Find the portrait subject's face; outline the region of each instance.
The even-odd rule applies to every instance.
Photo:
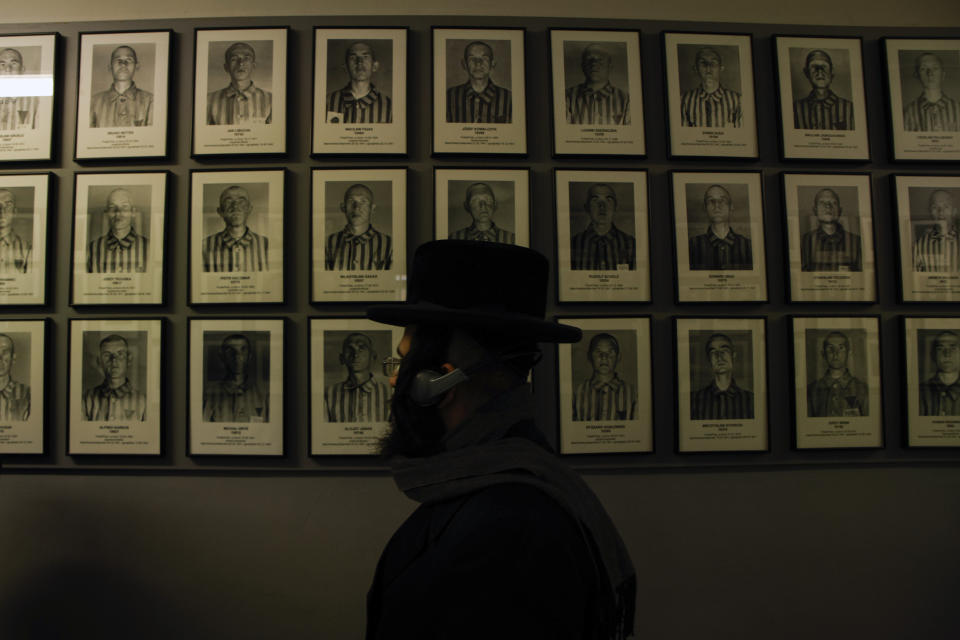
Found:
[[[107,378],[113,380],[119,380],[126,377],[129,360],[129,351],[125,342],[117,340],[113,340],[102,344],[100,348],[100,363],[104,373]]]
[[[4,190],[0,190],[0,231],[6,232],[11,227],[16,210],[16,204],[14,196],[11,192]]]
[[[590,361],[595,372],[604,375],[612,375],[615,371],[620,359],[618,348],[615,344],[608,340],[604,339],[597,341],[593,349],[590,353]]]
[[[111,73],[115,82],[127,82],[131,81],[136,71],[139,67],[135,52],[129,47],[119,47],[113,52],[110,62]]]
[[[488,46],[481,44],[472,44],[465,50],[463,65],[472,80],[480,82],[486,81],[495,65],[493,58],[493,52]]]
[[[587,81],[591,83],[600,83],[608,81],[611,67],[611,59],[609,53],[599,46],[591,45],[584,50],[582,57],[582,70]]]
[[[237,375],[245,373],[250,357],[250,346],[246,339],[240,338],[229,338],[221,345],[221,356],[226,367],[231,375]]]
[[[356,228],[365,227],[370,224],[370,219],[375,207],[372,194],[368,188],[358,185],[349,188],[345,194],[341,206],[341,210],[344,214],[349,225]]]
[[[245,226],[252,209],[252,205],[250,201],[249,196],[245,189],[239,188],[230,188],[221,194],[218,212],[228,226]]]
[[[704,207],[710,222],[716,224],[729,222],[731,212],[733,208],[730,197],[726,190],[720,187],[715,186],[710,188],[705,192],[704,199]]]
[[[715,374],[723,374],[732,372],[734,362],[736,355],[732,345],[728,340],[720,338],[716,338],[712,340],[707,349],[712,371]]]
[[[823,347],[823,353],[825,361],[828,367],[833,370],[841,370],[846,368],[849,349],[846,339],[840,336],[833,335],[827,338]]]
[[[834,76],[832,68],[831,62],[824,57],[815,55],[809,62],[804,70],[806,76],[810,82],[811,86],[816,89],[825,89],[829,87]]]
[[[698,75],[704,85],[713,84],[719,84],[720,80],[720,74],[724,68],[721,61],[719,54],[711,50],[706,50],[698,53],[695,63],[695,68]]]
[[[600,185],[589,188],[587,197],[586,208],[594,225],[603,227],[612,223],[614,215],[617,209],[617,202],[616,195],[611,187],[604,185]]]
[[[0,53],[0,75],[19,75],[23,73],[23,67],[22,58],[18,51],[8,49]]]
[[[833,224],[839,219],[841,210],[838,198],[831,190],[825,190],[818,193],[815,198],[814,207],[814,212],[819,222],[825,224]]]
[[[927,54],[921,57],[917,69],[917,74],[922,86],[926,89],[936,89],[940,88],[944,74],[940,60],[934,55]]]
[[[947,333],[937,337],[934,346],[934,353],[938,372],[949,373],[957,372],[960,368],[960,340],[957,336]]]
[[[954,205],[952,195],[945,191],[936,191],[931,197],[929,207],[929,213],[934,220],[938,220],[950,221],[954,214]]]
[[[110,229],[115,235],[121,236],[126,235],[132,224],[132,220],[135,209],[131,198],[128,192],[124,190],[115,190],[109,195],[105,212]]]
[[[379,63],[375,60],[373,51],[371,47],[365,43],[359,42],[354,44],[347,50],[346,57],[346,64],[348,73],[351,79],[355,81],[370,81],[373,75],[379,68]]]
[[[350,374],[356,376],[356,375],[369,372],[374,358],[373,353],[372,345],[367,337],[363,335],[353,335],[348,338],[343,346],[340,356],[340,361],[347,369]]]
[[[254,70],[256,66],[254,50],[248,46],[234,46],[227,55],[226,60],[225,69],[234,82],[243,84],[251,80]]]
[[[0,377],[5,377],[10,375],[12,365],[14,357],[14,346],[12,341],[7,335],[0,335]]]
[[[466,208],[473,218],[474,222],[483,223],[490,223],[497,208],[497,204],[493,194],[488,190],[480,189],[476,189],[469,195],[469,199],[466,203]]]

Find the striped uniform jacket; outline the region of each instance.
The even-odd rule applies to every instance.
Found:
[[[247,228],[244,234],[239,238],[233,238],[226,228],[222,231],[204,238],[202,248],[203,268],[204,272],[255,272],[268,270],[268,239]]]
[[[624,91],[614,87],[609,83],[599,90],[593,90],[585,83],[566,89],[566,115],[568,124],[589,125],[627,125],[631,124],[629,108],[629,95]]]
[[[23,241],[17,234],[10,232],[4,237],[0,237],[0,274],[28,273],[30,269],[31,245]]]
[[[471,224],[470,226],[450,233],[447,238],[451,239],[481,241],[508,244],[515,244],[515,233],[501,229],[494,224],[488,229],[483,231],[476,228],[476,224]]]
[[[89,243],[87,254],[87,273],[145,273],[148,257],[148,237],[138,234],[131,228],[130,232],[123,238],[119,239],[110,232]]]
[[[827,96],[822,99],[818,99],[814,90],[805,97],[794,102],[794,128],[799,129],[838,130],[854,130],[854,113],[852,101],[840,97],[829,89]]]
[[[960,272],[960,239],[954,229],[945,234],[940,232],[939,227],[930,227],[918,236],[914,242],[913,251],[914,270],[918,272]]]
[[[25,421],[29,419],[31,398],[29,386],[9,379],[8,383],[0,392],[0,421]]]
[[[39,109],[39,98],[34,96],[26,97],[0,97],[0,130],[36,129]]]
[[[808,232],[803,235],[801,241],[801,265],[802,271],[850,271],[857,272],[862,271],[861,239],[859,235],[848,232],[838,222],[836,231],[832,234],[827,234],[820,228]]]
[[[635,420],[636,400],[637,396],[635,388],[623,381],[615,373],[613,379],[604,383],[594,380],[594,376],[581,382],[576,388],[573,398],[573,421],[602,420]]]
[[[113,85],[108,90],[95,94],[91,100],[90,107],[90,127],[132,127],[149,126],[153,124],[152,119],[153,97],[152,93],[142,90],[133,84],[121,94],[117,92]]]
[[[731,228],[723,239],[719,238],[711,228],[707,228],[707,233],[690,238],[689,249],[690,270],[748,270],[753,269],[751,241],[746,237],[736,233]]]
[[[714,380],[707,387],[691,393],[690,420],[719,420],[754,419],[754,392],[741,388],[732,379],[730,384],[724,391],[718,388]]]
[[[920,416],[960,416],[960,378],[948,386],[942,382],[938,375],[934,375],[925,383],[921,383],[919,388]]]
[[[381,93],[375,86],[371,85],[368,93],[363,97],[355,98],[349,85],[330,94],[327,99],[327,121],[343,123],[392,123],[392,107],[391,98]],[[339,114],[339,119],[335,116],[331,114]]]
[[[943,94],[937,102],[931,102],[923,94],[909,104],[904,111],[904,127],[906,131],[960,131],[960,110],[956,101]]]
[[[348,380],[325,387],[324,400],[328,422],[385,422],[389,420],[389,410],[391,394],[389,386],[382,381],[375,380],[370,373],[368,378],[361,384]]]
[[[358,270],[390,270],[392,261],[392,244],[391,237],[374,229],[371,224],[364,233],[355,236],[349,227],[328,236],[325,249],[325,270],[351,271]]]
[[[256,87],[252,82],[245,91],[240,91],[231,84],[225,88],[208,94],[207,125],[256,124],[272,124],[272,93]]]
[[[512,99],[510,90],[495,85],[492,81],[488,81],[486,88],[479,94],[473,90],[469,82],[449,88],[447,92],[447,112],[446,121],[453,123],[459,122],[468,123],[512,123]]]
[[[702,87],[698,87],[683,94],[681,101],[681,125],[688,127],[731,127],[738,128],[742,126],[742,119],[741,94],[735,91],[729,90],[721,86],[711,94],[707,94]]]
[[[202,421],[207,422],[265,422],[269,421],[268,404],[268,397],[256,383],[250,382],[239,384],[231,380],[224,380],[211,382],[205,385],[202,410]]]
[[[849,370],[845,370],[842,376],[837,379],[830,378],[829,373],[822,378],[808,385],[807,397],[809,417],[869,416],[868,397],[868,388],[866,384],[850,374]]]
[[[91,421],[126,420],[131,421],[146,421],[146,395],[134,390],[128,379],[122,385],[114,389],[110,388],[106,381],[100,385],[84,391],[82,400],[84,420]]]
[[[624,267],[629,270],[636,270],[636,242],[635,238],[621,231],[612,224],[610,230],[604,235],[597,234],[592,223],[583,231],[571,237],[571,270],[616,270]]]

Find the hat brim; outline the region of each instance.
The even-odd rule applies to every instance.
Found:
[[[582,331],[576,327],[538,319],[522,314],[471,309],[458,310],[427,303],[399,303],[388,305],[375,305],[367,308],[367,317],[381,323],[398,326],[406,326],[418,324],[440,324],[469,329],[480,329],[499,332],[515,337],[532,339],[538,342],[561,343],[576,343],[582,338]]]

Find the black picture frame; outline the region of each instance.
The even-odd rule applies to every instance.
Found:
[[[22,306],[45,306],[48,302],[48,286],[52,260],[48,260],[49,248],[51,212],[56,210],[56,175],[50,172],[42,173],[6,174],[0,175],[0,204],[6,204],[12,201],[14,210],[9,240],[13,245],[15,256],[12,264],[7,261],[0,262],[0,272],[4,276],[0,283],[0,306],[8,308]],[[28,208],[30,220],[25,220]]]
[[[41,456],[47,451],[49,418],[48,402],[50,378],[49,357],[49,339],[51,320],[47,318],[0,319],[0,335],[6,340],[0,339],[0,355],[10,349],[10,360],[4,359],[5,376],[9,376],[7,385],[12,385],[0,419],[5,427],[0,433],[0,456]],[[24,372],[23,360],[27,360],[28,372]]]
[[[21,57],[21,70],[31,76],[30,87],[32,92],[39,95],[21,97],[17,109],[17,120],[12,130],[20,130],[24,134],[0,141],[0,163],[42,163],[54,160],[61,129],[60,109],[62,104],[61,53],[62,36],[57,32],[32,33],[0,34],[0,49],[14,49]],[[30,53],[25,61],[23,51],[28,48]]]

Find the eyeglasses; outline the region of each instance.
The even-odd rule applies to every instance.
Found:
[[[403,358],[388,356],[382,362],[383,370],[383,374],[388,377],[391,378],[397,375]]]

